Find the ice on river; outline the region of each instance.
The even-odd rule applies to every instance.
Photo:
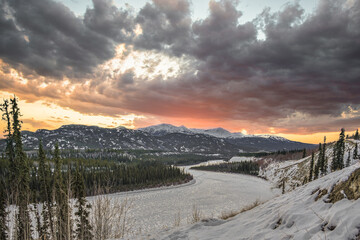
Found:
[[[127,200],[133,203],[128,216],[132,223],[132,234],[142,234],[150,232],[157,232],[174,226],[176,215],[180,215],[181,225],[185,225],[189,223],[194,206],[201,212],[201,216],[205,218],[215,218],[220,216],[223,212],[227,212],[239,210],[257,200],[264,201],[273,198],[275,194],[279,193],[278,190],[273,190],[270,183],[262,179],[255,177],[246,175],[190,170],[186,169],[194,176],[195,184],[186,184],[185,186],[153,190],[112,194],[108,195],[112,199],[118,201]],[[94,198],[89,198],[90,203]]]

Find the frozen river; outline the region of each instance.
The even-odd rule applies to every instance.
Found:
[[[229,212],[233,210],[239,210],[257,200],[264,201],[274,197],[278,190],[272,190],[269,182],[256,177],[237,174],[220,173],[190,170],[186,169],[194,176],[195,183],[173,188],[152,190],[148,191],[122,193],[107,195],[112,199],[120,200],[121,201],[126,199],[132,202],[132,206],[128,216],[132,223],[132,228],[133,234],[144,233],[161,230],[173,227],[177,215],[180,215],[181,225],[188,224],[191,219],[191,215],[194,207],[200,210],[201,216],[205,218],[212,217],[217,218],[224,212]]]

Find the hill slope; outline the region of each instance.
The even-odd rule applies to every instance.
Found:
[[[360,183],[360,163],[355,164],[342,170],[334,172],[298,188],[293,191],[275,198],[253,209],[238,215],[228,220],[211,219],[192,225],[170,231],[166,231],[151,235],[150,239],[249,239],[331,239],[335,240],[340,239],[359,239],[360,221],[360,199],[347,199],[344,189],[338,189],[345,197],[341,200],[331,203],[332,196],[331,191],[338,184],[349,179],[355,183],[353,191],[359,191]]]

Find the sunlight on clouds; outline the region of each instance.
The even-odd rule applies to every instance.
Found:
[[[28,130],[33,131],[43,127],[43,128],[54,129],[66,124],[75,124],[96,125],[101,127],[112,128],[120,126],[124,126],[128,128],[135,128],[134,122],[138,119],[144,119],[145,117],[141,115],[132,114],[124,115],[117,115],[116,117],[112,117],[99,115],[89,115],[80,113],[70,109],[61,107],[55,104],[40,100],[31,103],[20,99],[19,105],[22,116],[22,120],[24,120],[23,126],[23,130]],[[12,97],[11,93],[0,91],[0,96],[3,100]],[[1,122],[1,129],[4,130],[4,124]]]
[[[341,113],[341,117],[344,119],[354,118],[355,117],[359,116],[360,111],[356,109],[355,110],[352,106],[348,106],[346,111],[344,111]]]
[[[131,70],[134,72],[136,79],[145,79],[149,81],[153,80],[159,77],[164,80],[178,76],[182,71],[190,66],[190,60],[184,57],[179,58],[175,57],[170,57],[155,51],[151,51],[133,50],[133,46],[125,46],[125,44],[120,44],[116,49],[116,53],[115,57],[104,64],[100,68],[106,71],[109,71],[111,77],[114,78],[119,74],[123,74],[127,71]]]
[[[22,74],[15,70],[16,69],[11,68],[10,71],[10,76],[15,79],[20,83],[24,85],[26,85],[28,82],[29,81],[25,78],[24,78]]]

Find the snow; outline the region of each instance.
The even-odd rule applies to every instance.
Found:
[[[317,189],[327,189],[329,193],[333,186],[340,181],[346,180],[351,173],[356,169],[360,167],[360,163],[357,163],[352,166],[339,171],[334,172],[298,188],[293,191],[277,197],[253,209],[238,215],[226,221],[215,219],[200,222],[192,225],[166,231],[162,231],[149,236],[148,239],[254,239],[326,239],[330,240],[347,239],[355,239],[360,230],[360,198],[355,201],[344,199],[333,204],[326,201],[326,195],[315,201],[317,194]]]
[[[258,135],[244,134],[240,132],[231,132],[223,128],[202,129],[192,128],[188,128],[184,126],[176,126],[169,124],[160,124],[158,125],[150,126],[143,128],[136,129],[138,130],[152,134],[176,133],[193,134],[191,135],[198,134],[203,134],[213,136],[219,138],[243,138],[247,137],[249,138],[256,137],[265,138],[283,141],[290,141],[282,137],[271,135]]]
[[[235,156],[233,157],[228,161],[231,162],[241,162],[248,161],[252,161],[256,158],[255,157],[251,157],[239,156]]]
[[[279,191],[271,189],[271,183],[257,177],[236,174],[217,173],[204,171],[188,170],[195,177],[195,183],[171,188],[164,188],[133,192],[106,195],[115,200],[123,201],[127,199],[133,204],[129,213],[129,219],[134,221],[136,226],[128,237],[133,240],[135,235],[140,233],[157,232],[166,229],[172,229],[174,226],[175,216],[180,213],[181,225],[185,225],[189,223],[190,218],[194,206],[201,211],[201,215],[206,218],[215,217],[219,217],[222,213],[239,210],[257,200],[264,201],[273,198],[275,194],[279,194]],[[92,202],[94,198],[88,198]]]

